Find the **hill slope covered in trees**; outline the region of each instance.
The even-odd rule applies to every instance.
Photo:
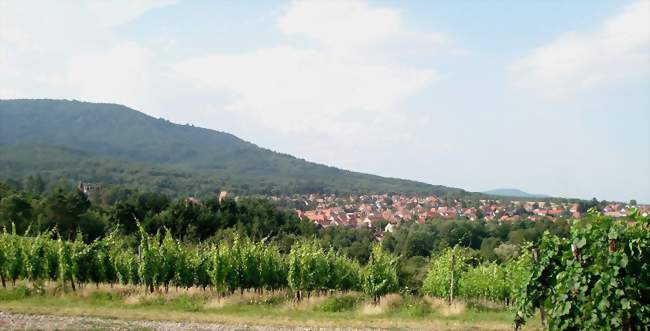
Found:
[[[41,176],[46,183],[84,181],[101,183],[105,185],[117,184],[176,194],[202,195],[211,194],[218,190],[226,190],[242,193],[272,194],[318,192],[331,193],[376,193],[391,192],[433,194],[444,196],[462,196],[472,194],[463,190],[411,181],[352,172],[307,161],[259,147],[227,133],[186,125],[178,125],[163,119],[157,119],[121,105],[59,100],[0,100],[0,176],[5,180],[23,182],[30,176]]]
[[[548,198],[549,196],[542,194],[536,194],[525,192],[521,190],[513,188],[501,188],[482,192],[485,194],[496,196],[510,197],[525,198]]]

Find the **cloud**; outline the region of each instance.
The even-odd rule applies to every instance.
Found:
[[[0,14],[0,68],[4,78],[0,85],[0,97],[63,97],[94,101],[123,103],[151,114],[171,113],[171,105],[182,99],[202,108],[196,98],[215,106],[214,112],[234,111],[265,127],[284,133],[315,132],[350,136],[361,130],[372,117],[398,111],[400,102],[428,87],[438,79],[438,73],[430,68],[418,68],[392,55],[416,50],[433,51],[450,47],[447,39],[438,33],[422,33],[405,27],[399,10],[372,6],[363,1],[298,1],[290,3],[276,20],[276,27],[285,39],[274,46],[241,53],[208,53],[174,63],[166,63],[160,55],[161,49],[173,47],[174,40],[149,40],[161,48],[146,47],[150,44],[123,40],[115,32],[115,28],[131,21],[156,8],[174,3],[170,1],[123,1],[74,3],[66,1],[24,2],[2,2]],[[367,115],[351,120],[346,114],[355,112]],[[48,13],[46,19],[38,13]]]
[[[551,42],[536,49],[530,54],[514,62],[509,69],[516,86],[533,90],[545,96],[555,98],[562,97],[599,86],[610,84],[647,74],[650,69],[650,1],[642,0],[629,5],[618,15],[608,18],[597,31],[590,33],[570,32],[560,36]]]
[[[278,25],[282,32],[288,35],[296,35],[303,36],[316,41],[329,48],[364,46],[384,41],[388,38],[396,37],[403,33],[403,29],[399,13],[394,10],[383,8],[371,8],[365,3],[358,1],[347,1],[336,0],[332,1],[313,1],[295,2],[279,20]]]
[[[294,2],[277,22],[281,31],[287,35],[301,36],[317,42],[328,49],[346,52],[397,42],[416,44],[420,47],[425,46],[439,46],[447,43],[447,39],[442,34],[434,33],[421,33],[407,29],[404,25],[399,11],[391,8],[378,8],[369,6],[366,2],[360,1],[341,0],[323,1],[312,0]]]
[[[115,39],[111,28],[128,22],[155,8],[172,4],[171,0],[149,0],[133,1],[127,0],[105,1],[87,1],[83,2],[69,1],[14,1],[8,0],[0,3],[0,43],[6,43],[23,48],[46,51],[73,51],[78,52],[86,48],[100,46],[107,42]],[[76,46],[71,49],[66,50],[66,46]]]
[[[284,131],[343,130],[347,121],[339,115],[356,110],[378,113],[390,112],[400,100],[426,87],[435,79],[436,75],[432,70],[409,68],[394,64],[374,64],[362,58],[340,58],[322,51],[286,46],[262,49],[247,54],[205,56],[184,62],[176,66],[177,70],[218,90],[230,90],[236,95],[228,109],[234,111],[249,112],[263,119],[266,125]]]
[[[152,84],[157,83],[152,75],[157,70],[153,56],[148,50],[134,43],[120,43],[107,50],[99,52],[75,56],[69,59],[66,70],[63,75],[50,77],[52,83],[59,85],[68,85],[70,89],[75,91],[74,95],[83,100],[91,100],[103,102],[111,102],[127,104],[141,109],[146,107],[148,96],[147,91],[152,90]]]
[[[187,121],[186,112],[188,107],[197,109],[199,104],[213,102],[216,96],[213,91],[207,91],[178,73],[160,59],[153,50],[134,42],[121,42],[114,44],[111,48],[97,52],[81,54],[68,59],[66,68],[60,73],[47,76],[43,80],[50,85],[59,87],[77,99],[96,102],[116,103],[126,105],[155,116]]]
[[[90,59],[105,60],[114,55],[127,66],[132,60],[139,61],[141,54],[134,53],[137,47],[129,46],[125,47],[114,32],[114,28],[129,22],[150,10],[173,3],[172,1],[88,1],[79,3],[74,1],[0,1],[0,70],[4,78],[0,81],[0,97],[70,97],[81,98],[87,95],[71,92],[86,90],[90,81],[95,80],[90,86],[104,84],[100,76],[91,76],[96,73],[111,74],[114,78],[116,73],[107,69],[116,69],[117,63],[110,61],[112,65],[95,61],[96,68],[84,67],[85,72],[78,69],[77,64],[88,64]],[[125,80],[115,86],[128,85],[131,80],[124,76]],[[131,51],[136,57],[123,56],[125,51]],[[110,95],[111,90],[106,90],[104,96]],[[34,91],[38,91],[38,95],[34,95]]]
[[[362,1],[339,1],[304,1],[292,3],[277,21],[278,29],[287,37],[287,41],[272,47],[258,49],[250,52],[225,54],[219,53],[200,56],[180,62],[174,67],[177,71],[216,90],[232,92],[233,98],[227,110],[247,113],[261,121],[268,127],[285,132],[327,132],[339,134],[352,134],[363,127],[362,122],[356,122],[344,116],[350,112],[368,112],[370,116],[397,111],[399,103],[407,97],[419,92],[428,87],[437,80],[438,74],[431,68],[418,68],[382,55],[390,51],[391,43],[402,38],[413,42],[412,47],[439,47],[444,39],[439,34],[422,34],[408,29],[403,25],[399,11],[388,8],[375,8]],[[292,40],[295,36],[303,38],[303,42]]]

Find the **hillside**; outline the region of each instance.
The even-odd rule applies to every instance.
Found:
[[[472,194],[460,189],[352,172],[314,163],[259,147],[227,133],[186,125],[178,125],[163,119],[157,119],[121,105],[59,100],[0,100],[0,179],[21,181],[28,176],[39,175],[49,182],[63,181],[72,182],[81,181],[98,182],[106,185],[117,184],[178,194],[206,195],[222,189],[243,193],[262,193],[269,194],[318,192],[335,193],[373,193],[394,192],[462,196]]]
[[[536,194],[528,193],[518,189],[508,188],[501,188],[483,192],[485,194],[496,196],[512,197],[523,198],[546,198],[550,196],[540,194]]]

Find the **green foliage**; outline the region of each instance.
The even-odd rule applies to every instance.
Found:
[[[91,202],[83,193],[74,188],[67,189],[59,188],[42,196],[32,196],[25,192],[17,192],[7,187],[6,196],[0,199],[0,229],[15,226],[17,233],[22,234],[29,230],[35,233],[53,230],[64,239],[70,240],[75,238],[78,232],[82,232],[87,243],[107,235],[117,228],[121,234],[132,235],[139,235],[138,220],[148,234],[170,231],[179,239],[197,242],[225,235],[226,231],[233,229],[241,234],[257,239],[291,234],[302,235],[314,235],[317,231],[312,223],[299,220],[290,210],[282,209],[268,200],[259,198],[225,199],[221,200],[213,198],[198,202],[183,198],[179,199],[171,199],[166,195],[149,192],[131,192],[119,202],[112,205],[105,205],[98,201]]]
[[[510,297],[510,284],[512,275],[507,273],[505,268],[495,263],[488,263],[469,268],[459,277],[458,284],[458,293],[459,297],[471,299],[484,299],[499,302],[503,302]]]
[[[155,236],[151,237],[146,233],[142,227],[140,227],[139,265],[138,272],[140,282],[150,289],[151,293],[159,284],[163,277],[162,270],[160,251],[160,231]]]
[[[520,260],[525,261],[526,266],[525,271],[526,277],[521,288],[517,293],[517,310],[516,323],[520,324],[523,323],[524,319],[532,315],[537,307],[541,307],[550,296],[555,285],[557,273],[561,262],[559,252],[567,249],[567,241],[552,235],[546,231],[538,247],[534,248],[525,247]]]
[[[12,193],[5,197],[0,197],[0,228],[10,228],[12,223],[14,224],[18,224],[19,228],[16,230],[20,233],[23,233],[31,224],[34,219],[34,211],[29,197],[22,193]]]
[[[362,290],[377,303],[382,295],[398,291],[398,259],[380,245],[374,245],[367,265],[363,268],[355,261],[333,249],[323,249],[317,240],[302,240],[295,243],[288,254],[283,254],[275,244],[266,240],[254,241],[248,237],[236,235],[218,243],[193,244],[175,239],[170,231],[151,235],[140,226],[138,242],[129,244],[129,238],[120,236],[117,231],[87,244],[79,232],[74,241],[67,241],[53,231],[32,235],[18,235],[14,227],[11,232],[4,230],[0,235],[0,273],[3,283],[25,279],[39,292],[43,281],[57,281],[65,290],[69,284],[73,288],[91,283],[123,283],[151,291],[167,289],[171,286],[211,288],[221,293],[250,290],[291,290],[298,298],[318,292]],[[450,295],[469,300],[480,299],[516,304],[516,323],[518,327],[540,307],[548,319],[548,326],[554,330],[634,330],[650,324],[650,272],[648,264],[650,251],[650,220],[633,213],[628,221],[614,220],[595,214],[573,224],[569,238],[564,239],[546,232],[539,244],[525,246],[520,257],[501,263],[479,261],[470,249],[457,247],[448,248],[432,256],[428,273],[422,284],[422,293],[446,299]],[[352,309],[358,301],[343,296],[329,301],[320,308],[327,311]],[[416,317],[428,314],[427,306],[414,305],[405,313]],[[191,311],[197,308],[180,300],[177,305]],[[408,261],[416,266],[422,262]]]
[[[357,261],[337,253],[332,248],[328,253],[328,260],[329,266],[327,287],[331,289],[336,289],[340,291],[353,291],[360,290],[360,285],[362,281],[362,269]]]
[[[423,292],[431,296],[441,298],[448,298],[452,293],[458,293],[458,288],[459,284],[458,280],[463,272],[468,268],[466,263],[468,258],[467,251],[457,247],[446,249],[439,255],[432,258],[430,269],[426,277],[422,288]],[[452,278],[454,279],[452,287]]]
[[[45,222],[44,226],[47,228],[57,227],[58,232],[64,237],[70,239],[74,237],[78,231],[83,230],[79,226],[83,223],[87,223],[82,221],[82,216],[90,208],[90,202],[85,194],[77,190],[67,191],[60,188],[47,196],[44,202],[44,212],[43,214]]]
[[[301,293],[339,291],[344,292],[361,289],[361,267],[357,262],[330,249],[326,254],[316,241],[303,241],[294,246],[290,254],[282,254],[277,246],[264,240],[256,242],[247,237],[235,235],[230,241],[224,241],[219,244],[188,244],[174,239],[168,230],[163,237],[158,233],[150,235],[141,227],[136,249],[130,246],[115,232],[87,244],[82,239],[82,234],[77,234],[75,241],[67,241],[59,237],[55,239],[52,233],[46,233],[35,236],[23,236],[5,231],[0,234],[0,274],[3,280],[29,279],[38,288],[43,280],[57,281],[64,288],[71,286],[73,290],[88,283],[120,283],[126,285],[143,286],[149,293],[161,288],[167,291],[170,286],[212,288],[221,293],[250,290],[256,291],[289,289]]]
[[[423,300],[421,300],[417,297],[413,296],[405,296],[403,302],[399,306],[394,308],[399,308],[400,312],[406,316],[419,318],[424,317],[428,315],[432,312],[432,308],[430,304]]]
[[[24,239],[18,236],[17,237],[15,226],[12,226],[12,233],[7,233],[5,228],[0,239],[0,244],[5,254],[4,270],[0,270],[0,274],[3,274],[15,284],[16,280],[25,275],[25,252],[23,246]]]
[[[350,295],[344,296],[337,296],[329,298],[319,307],[322,311],[329,312],[337,312],[350,311],[354,309],[362,302],[363,299],[364,298]]]
[[[512,260],[502,264],[498,264],[494,262],[475,263],[468,250],[455,247],[446,250],[440,255],[433,258],[431,265],[423,286],[423,292],[431,296],[441,298],[450,298],[453,289],[453,296],[469,300],[486,300],[508,304],[513,301],[516,293],[520,289],[526,277],[527,265],[525,259]]]
[[[176,273],[178,269],[180,254],[179,244],[172,237],[171,231],[167,230],[165,233],[162,243],[158,248],[160,259],[159,263],[160,263],[159,269],[161,283],[164,284],[165,289],[168,289],[169,285],[176,277]]]
[[[291,289],[297,293],[299,300],[302,296],[302,292],[306,292],[308,296],[312,291],[323,289],[327,283],[328,271],[327,260],[324,252],[322,248],[312,241],[304,241],[298,243],[293,246],[288,257],[288,284]]]
[[[261,283],[257,286],[266,288],[268,290],[274,290],[286,288],[288,273],[285,259],[284,259],[276,245],[263,245],[260,250],[259,270]]]
[[[397,258],[383,250],[380,244],[373,246],[372,253],[368,264],[364,270],[363,275],[363,292],[374,298],[373,299],[375,304],[379,303],[380,296],[397,291],[398,287],[397,266]]]
[[[526,271],[530,274],[520,295],[515,323],[520,326],[538,308],[548,312],[548,326],[554,330],[600,329],[609,330],[628,330],[639,329],[650,324],[650,309],[647,304],[650,300],[650,281],[649,270],[650,242],[649,221],[647,217],[641,217],[635,212],[630,215],[633,225],[624,220],[614,220],[592,213],[585,221],[577,222],[572,226],[570,239],[561,239],[546,233],[538,248],[534,249],[532,254],[525,254],[524,258],[532,260]]]
[[[419,293],[429,268],[429,260],[421,256],[412,256],[414,257],[406,258],[402,257],[399,262],[398,267],[399,287],[405,291],[415,294]]]
[[[543,232],[547,230],[562,237],[568,235],[568,227],[565,231],[565,221],[552,222],[546,221],[531,221],[525,220],[509,222],[491,222],[463,220],[453,220],[431,219],[422,224],[415,222],[402,223],[396,230],[390,233],[386,233],[383,240],[384,248],[394,254],[407,258],[414,256],[420,256],[427,257],[448,247],[456,246],[470,248],[480,251],[480,257],[487,261],[493,261],[498,259],[502,262],[517,256],[520,244],[527,241],[536,242],[541,238]]]
[[[34,233],[52,230],[66,240],[75,239],[78,232],[83,233],[83,240],[87,243],[106,236],[115,231],[134,240],[139,236],[138,221],[148,234],[172,232],[177,240],[195,243],[203,242],[214,243],[230,239],[235,234],[248,237],[255,241],[265,238],[282,253],[288,253],[295,242],[307,238],[315,238],[321,247],[330,247],[340,254],[354,259],[363,264],[368,262],[378,228],[354,228],[345,226],[318,228],[311,222],[299,219],[291,210],[283,208],[281,204],[262,198],[219,199],[215,197],[201,201],[185,198],[174,199],[161,193],[129,191],[121,196],[120,201],[113,204],[105,204],[96,200],[91,201],[74,188],[66,189],[60,188],[40,196],[33,196],[26,192],[15,191],[7,185],[3,185],[3,201],[14,201],[0,205],[0,222],[11,228],[2,215],[24,215],[31,214],[31,218],[15,217],[17,233],[24,233],[28,229]],[[428,257],[432,253],[455,245],[477,249],[481,246],[481,258],[491,261],[496,255],[501,262],[517,257],[519,250],[518,246],[506,243],[514,232],[523,234],[523,238],[540,238],[545,229],[563,235],[563,222],[554,223],[521,221],[496,224],[492,222],[453,220],[429,220],[423,224],[415,222],[405,222],[391,233],[385,233],[382,243],[384,249],[406,261],[413,257]],[[400,264],[400,287],[419,288],[423,278],[422,263],[405,268]],[[180,280],[172,280],[170,273],[162,283],[180,285]],[[19,212],[18,205],[31,208],[29,212]],[[406,281],[411,275],[415,277],[413,282]],[[56,273],[54,269],[48,267],[48,272]],[[96,270],[100,272],[114,272],[111,270]]]
[[[26,277],[30,280],[35,283],[43,279],[47,274],[47,242],[42,235],[38,235],[33,240],[25,242],[26,257],[25,261]]]

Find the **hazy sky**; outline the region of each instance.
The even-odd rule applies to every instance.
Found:
[[[261,146],[341,168],[481,191],[501,187],[516,187],[530,192],[572,197],[650,201],[650,1],[236,1],[0,1],[0,98],[57,98],[120,103],[157,117],[233,133]]]

